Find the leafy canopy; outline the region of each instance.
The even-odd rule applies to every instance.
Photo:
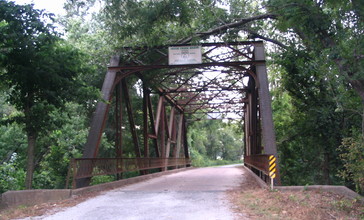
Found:
[[[19,120],[27,125],[26,130],[39,130],[45,127],[47,123],[47,113],[58,107],[62,106],[65,101],[72,98],[75,85],[75,79],[76,75],[79,70],[80,53],[69,45],[55,33],[52,26],[43,22],[42,17],[51,18],[51,16],[33,8],[32,5],[16,5],[12,2],[0,1],[0,48],[1,52],[0,61],[0,82],[7,90],[9,94],[8,99],[16,108],[24,113],[26,117]]]

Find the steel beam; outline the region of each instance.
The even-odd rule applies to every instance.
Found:
[[[148,132],[149,134],[148,123],[148,104],[149,98],[148,100],[149,95],[148,93],[148,89],[146,86],[144,80],[143,83],[143,131],[144,149],[144,157],[149,157],[149,139]]]
[[[124,79],[121,80],[122,88],[126,106],[127,110],[130,128],[133,140],[134,147],[135,153],[137,157],[141,157],[141,151],[140,151],[138,139],[136,130],[133,112],[131,103],[128,89],[125,77]]]
[[[273,155],[278,159],[279,158],[277,153],[276,140],[272,114],[271,99],[269,92],[269,88],[268,81],[266,66],[263,62],[259,64],[255,64],[256,72],[259,84],[258,90],[259,96],[259,103],[261,119],[262,129],[262,138],[265,154]],[[254,43],[254,60],[265,60],[264,46],[262,42],[258,43]],[[280,186],[280,177],[278,165],[278,160],[277,163],[277,176],[276,181]]]
[[[175,157],[180,157],[181,146],[183,145],[182,141],[183,129],[184,116],[185,115],[181,114],[178,121],[178,128],[176,144],[176,150]]]
[[[165,98],[161,97],[161,102],[160,117],[159,132],[158,130],[160,141],[160,145],[161,149],[160,150],[162,159],[164,157],[165,157],[166,152],[165,137],[166,132],[165,115],[166,114],[165,107],[164,99]],[[162,169],[163,172],[166,169]]]
[[[109,103],[111,100],[114,87],[114,81],[116,77],[117,70],[108,69],[104,81],[101,92],[103,101],[97,103],[96,109],[92,118],[91,126],[83,154],[83,158],[93,158],[97,156],[99,148],[99,145],[101,141],[102,132],[105,126],[106,120],[106,116],[109,110]],[[119,56],[116,55],[111,58],[110,62],[110,66],[119,65]]]
[[[107,115],[109,111],[109,102],[111,101],[113,90],[115,85],[114,82],[118,71],[114,69],[108,69],[104,81],[101,92],[103,101],[97,103],[96,109],[94,113],[92,118],[91,125],[86,143],[84,149],[83,154],[83,158],[94,158],[98,155],[99,147],[101,140],[106,121]],[[82,187],[90,185],[90,178],[79,179],[76,183],[77,187]],[[110,66],[114,66],[119,65],[120,58],[117,54],[110,59]]]
[[[183,139],[183,143],[185,158],[190,158],[189,153],[188,143],[187,138],[187,122],[185,118],[186,117],[183,117],[183,121],[182,125],[183,127],[182,131]]]
[[[150,136],[148,137],[154,136],[153,140],[155,149],[156,157],[160,157],[160,151],[158,145],[159,144],[158,139],[158,135],[156,130],[156,126],[154,118],[153,111],[152,102],[150,96],[150,92],[148,89],[147,93],[147,97],[148,101],[147,103],[148,107],[149,119],[152,132],[152,134],[147,136]]]
[[[172,133],[174,125],[175,111],[175,107],[172,107],[171,110],[169,119],[168,132],[168,136],[166,148],[166,153],[165,158],[169,158],[171,145],[172,137]]]
[[[115,140],[115,144],[116,158],[121,158],[123,153],[122,136],[122,108],[122,90],[121,85],[119,82],[116,86],[115,91],[115,133],[116,131]],[[122,177],[122,173],[119,173],[115,175],[117,179],[121,179]],[[120,161],[117,161],[116,167],[118,168],[118,167],[122,165],[118,163]]]
[[[159,131],[161,116],[163,109],[164,97],[161,96],[159,99],[157,108],[156,117],[155,126],[154,124],[155,128],[156,134],[158,137]]]

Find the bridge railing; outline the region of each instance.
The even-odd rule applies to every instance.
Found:
[[[269,156],[271,155],[263,154],[258,154],[260,155],[255,155],[245,156],[244,159],[244,164],[254,168],[262,172],[267,175],[268,175],[269,171]]]
[[[190,159],[186,158],[79,158],[73,159],[71,161],[69,173],[67,179],[66,188],[68,188],[69,182],[70,177],[72,176],[72,187],[76,189],[76,180],[79,179],[102,175],[108,175],[117,174],[125,172],[146,170],[150,169],[174,167],[177,168],[189,166],[191,163]]]

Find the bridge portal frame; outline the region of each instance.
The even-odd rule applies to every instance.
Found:
[[[189,152],[187,142],[186,107],[173,97],[171,93],[183,93],[180,86],[176,89],[166,90],[154,85],[151,89],[145,79],[146,72],[151,70],[176,69],[176,75],[180,69],[193,69],[217,67],[224,67],[246,72],[249,77],[249,82],[247,88],[239,88],[247,95],[242,99],[244,116],[244,156],[251,156],[265,154],[275,155],[278,159],[276,144],[268,82],[264,48],[263,41],[247,42],[215,43],[200,44],[203,47],[227,47],[233,49],[233,53],[245,58],[241,60],[236,57],[227,61],[207,57],[209,50],[203,54],[208,61],[200,64],[174,65],[169,65],[165,63],[166,54],[162,51],[163,47],[154,47],[160,57],[154,62],[146,64],[137,59],[142,56],[151,48],[124,48],[127,55],[131,57],[129,62],[121,64],[120,52],[111,58],[102,88],[102,102],[98,102],[91,122],[91,126],[83,154],[83,158],[97,158],[102,135],[108,116],[112,99],[115,95],[115,118],[116,126],[115,145],[116,157],[121,158],[123,153],[122,142],[122,109],[124,104],[126,108],[136,157],[150,158],[149,138],[153,140],[155,156],[161,158],[169,158],[172,150],[174,158],[179,158],[182,150],[185,158],[189,158]],[[128,90],[127,79],[131,76],[136,76],[142,81],[143,95],[143,155],[138,140],[132,107]],[[153,114],[151,95],[152,91],[160,95],[158,103],[156,114]],[[234,48],[239,45],[245,45],[251,48],[249,54]],[[89,179],[85,178],[77,181],[77,187],[89,185]],[[199,93],[189,96],[188,104],[192,104]],[[166,103],[170,104],[169,121],[166,109]],[[280,184],[279,168],[275,183]],[[193,108],[193,113],[204,108]],[[185,44],[176,46],[187,46],[191,44]],[[233,88],[228,86],[227,90]],[[250,168],[254,167],[247,164]]]

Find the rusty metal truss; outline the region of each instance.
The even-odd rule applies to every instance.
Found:
[[[188,120],[217,119],[242,119],[244,115],[246,99],[246,93],[248,90],[247,83],[251,75],[255,77],[254,68],[255,64],[263,63],[266,61],[254,59],[254,43],[250,42],[236,42],[232,43],[212,43],[200,44],[203,49],[202,56],[203,64],[183,65],[178,65],[174,66],[168,65],[168,47],[140,48],[124,48],[120,61],[128,65],[109,68],[120,71],[120,77],[124,77],[132,74],[138,74],[140,78],[147,82],[153,89],[152,93],[158,94],[166,97],[168,101],[183,113],[189,115]],[[157,70],[159,70],[151,72],[148,70]]]
[[[72,188],[75,189],[76,187],[76,181],[83,178],[89,178],[94,176],[107,175],[119,174],[119,173],[135,171],[145,170],[159,168],[171,167],[175,168],[184,167],[191,163],[190,159],[184,158],[78,158],[71,160],[71,164],[67,179],[66,188],[68,188],[69,182],[70,177],[72,177]]]
[[[200,44],[202,51],[202,64],[168,65],[168,46],[132,48],[123,48],[111,59],[102,89],[103,101],[98,103],[91,125],[90,131],[83,155],[84,158],[97,158],[101,137],[104,129],[111,103],[115,105],[115,140],[116,158],[123,158],[122,129],[122,109],[126,110],[134,145],[134,151],[135,157],[178,158],[190,158],[187,143],[187,123],[194,120],[215,119],[238,119],[243,121],[244,131],[244,148],[245,156],[256,155],[264,153],[277,156],[272,117],[271,102],[269,93],[263,42],[259,41],[249,42],[212,43]],[[135,120],[135,112],[133,111],[128,87],[128,80],[133,80],[141,89],[140,96],[143,101],[143,134],[141,139],[137,134]],[[79,179],[77,186],[87,185],[87,179]],[[189,46],[187,45],[170,45],[174,46]],[[144,141],[140,144],[140,140]]]

